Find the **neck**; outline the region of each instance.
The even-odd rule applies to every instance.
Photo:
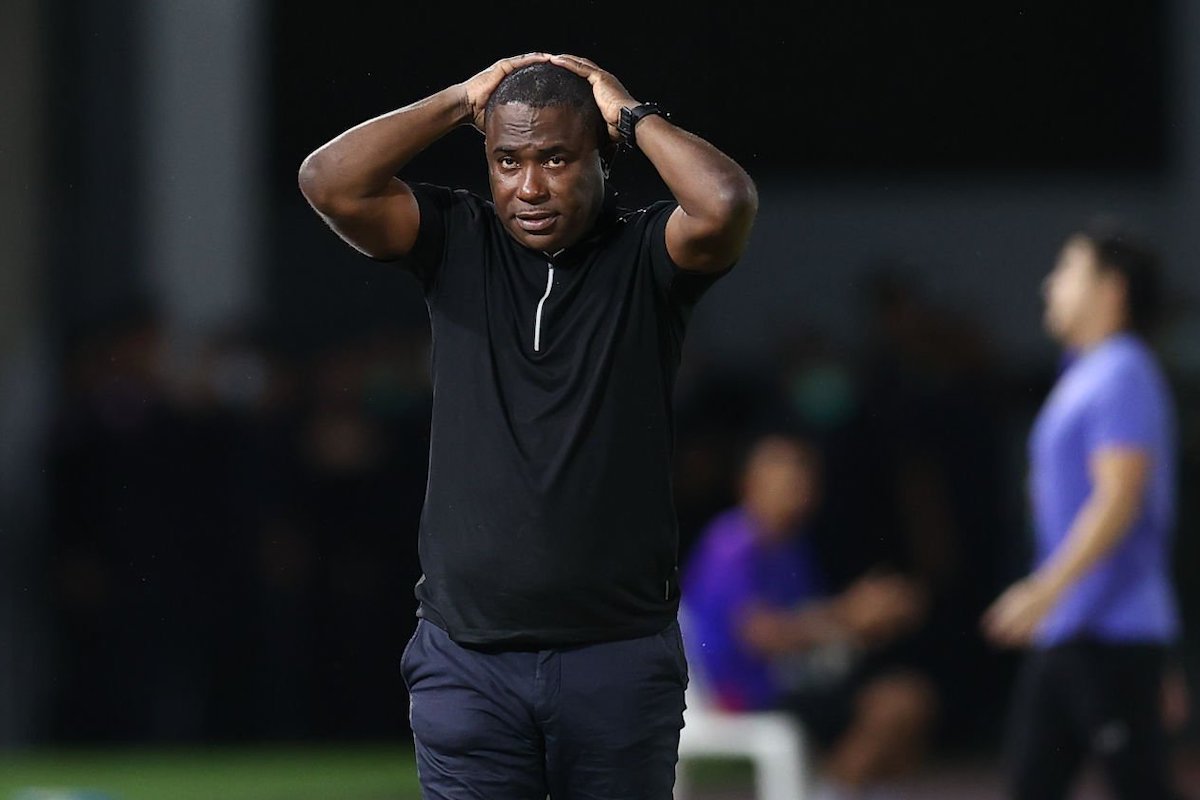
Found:
[[[1094,324],[1078,332],[1069,342],[1070,346],[1077,351],[1084,352],[1090,351],[1108,339],[1125,331],[1125,326],[1116,321],[1100,319]]]
[[[752,509],[747,509],[749,514],[760,534],[759,539],[765,542],[774,542],[780,540],[785,532],[789,529],[790,525],[786,522],[761,513],[757,513]]]

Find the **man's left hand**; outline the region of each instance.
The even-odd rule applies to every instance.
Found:
[[[595,100],[607,124],[610,137],[616,142],[620,137],[617,127],[622,107],[637,106],[637,102],[615,76],[605,71],[589,59],[567,54],[551,55],[550,62],[572,71],[588,80],[593,89]]]
[[[1003,647],[1025,647],[1032,643],[1034,636],[1039,625],[1053,607],[1056,597],[1047,584],[1036,577],[1031,577],[1014,584],[1001,595],[986,612],[983,618],[984,633],[994,643]]]

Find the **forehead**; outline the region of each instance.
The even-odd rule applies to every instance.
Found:
[[[1058,264],[1061,268],[1082,271],[1090,269],[1095,264],[1095,250],[1090,241],[1085,238],[1076,236],[1072,238],[1065,243],[1060,253]]]
[[[487,147],[491,149],[516,150],[525,148],[546,149],[553,147],[565,147],[580,149],[594,145],[583,115],[571,107],[559,105],[535,107],[519,103],[508,103],[496,106],[489,113],[485,127]]]
[[[797,442],[784,439],[774,439],[759,444],[752,454],[748,465],[751,470],[784,468],[807,471],[815,467],[814,459],[806,447]]]

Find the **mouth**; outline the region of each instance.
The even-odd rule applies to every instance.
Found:
[[[557,213],[549,211],[533,211],[531,212],[520,212],[515,215],[517,225],[523,230],[530,233],[544,233],[554,226],[559,216]]]

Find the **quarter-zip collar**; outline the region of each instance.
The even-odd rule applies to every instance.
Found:
[[[585,253],[606,239],[619,219],[617,204],[617,193],[610,185],[606,184],[600,212],[595,222],[589,231],[581,240],[558,251],[551,257],[555,264],[560,264],[564,266],[575,261],[575,255]]]
[[[545,306],[553,291],[556,266],[569,266],[602,241],[612,230],[619,219],[616,202],[616,192],[606,184],[604,198],[599,216],[587,236],[575,244],[552,253],[540,251],[548,268],[545,289],[536,305],[533,335],[533,352],[541,352],[543,343],[543,314]]]
[[[609,236],[622,216],[617,205],[618,193],[606,183],[604,196],[600,210],[596,220],[586,234],[578,241],[553,253],[529,248],[519,242],[514,238],[510,239],[521,249],[538,256],[543,260],[552,260],[555,266],[566,267],[576,262],[577,255],[586,253]]]

